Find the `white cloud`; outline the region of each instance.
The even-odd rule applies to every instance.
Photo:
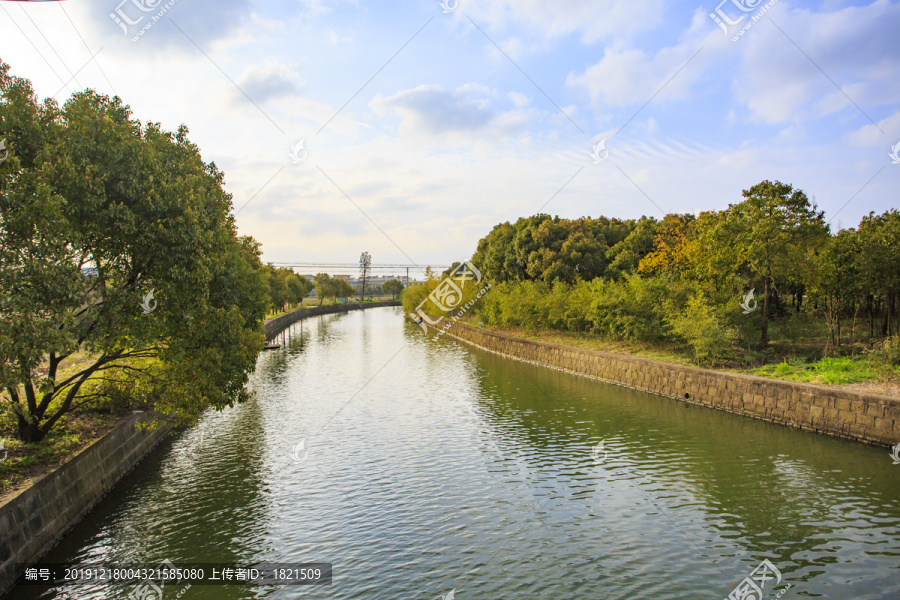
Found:
[[[748,107],[754,120],[770,123],[780,123],[793,119],[814,119],[839,111],[859,111],[854,103],[868,113],[875,107],[895,102],[900,96],[900,46],[896,33],[900,26],[900,3],[878,0],[867,6],[852,6],[829,12],[814,12],[810,10],[779,10],[779,4],[769,13],[778,27],[769,22],[758,24],[741,39],[743,53],[741,65],[734,78],[733,88],[736,99]]]
[[[702,76],[710,55],[702,56],[702,46],[692,39],[653,53],[639,49],[617,50],[607,47],[603,59],[588,68],[580,75],[570,73],[566,82],[569,87],[585,89],[596,109],[604,105],[622,106],[646,102],[665,84],[665,88],[655,100],[672,99],[682,99],[688,96],[692,84]]]
[[[584,43],[591,44],[606,37],[629,35],[653,29],[663,21],[665,4],[664,0],[614,0],[603,2],[586,2],[582,0],[557,0],[551,3],[544,0],[479,0],[478,2],[460,3],[462,8],[477,21],[487,21],[493,29],[502,29],[514,24],[522,27],[531,34],[550,39],[555,39],[576,33]]]
[[[202,46],[216,39],[229,37],[234,30],[240,26],[251,13],[252,0],[177,0],[141,39],[139,44],[131,45],[135,49],[152,37],[157,44],[182,44],[185,40],[184,34],[167,19],[172,19],[194,42]],[[161,0],[145,1],[143,6],[159,9],[146,12],[137,8],[136,3],[120,0],[85,0],[65,7],[89,37],[123,38],[123,32],[109,15],[119,9],[131,20],[142,18],[141,24],[132,27],[139,29],[168,4]]]
[[[300,94],[300,85],[299,76],[296,71],[285,65],[270,60],[264,67],[253,65],[247,66],[237,81],[237,85],[255,102],[259,103],[272,99],[286,97],[292,97]],[[241,100],[245,100],[245,96],[235,89],[235,94],[239,96]]]
[[[853,132],[847,135],[847,141],[854,146],[861,147],[875,147],[884,146],[886,143],[893,144],[900,140],[900,112],[895,112],[894,114],[878,122],[878,127],[872,124],[865,125]]]
[[[483,86],[469,84],[452,90],[447,90],[438,85],[420,85],[415,88],[401,91],[389,97],[378,95],[370,102],[370,106],[380,117],[393,112],[401,117],[400,131],[401,135],[419,138],[450,137],[462,142],[476,141],[488,132],[495,135],[507,136],[523,129],[531,118],[530,112],[519,110],[499,112],[494,109]]]
[[[340,44],[349,43],[353,42],[353,37],[348,35],[343,35],[333,28],[329,27],[326,31],[326,37],[327,41],[331,44]]]
[[[510,91],[506,96],[512,101],[515,106],[520,107],[524,107],[530,103],[530,99],[525,95],[514,91]]]

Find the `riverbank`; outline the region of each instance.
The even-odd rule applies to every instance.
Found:
[[[290,306],[288,310],[282,310],[268,313],[265,318],[266,321],[291,313],[300,308],[307,308],[319,306],[319,300],[314,297],[304,298],[300,305]],[[381,296],[367,296],[366,303],[390,301],[397,300],[389,295]],[[346,304],[346,302],[332,301],[327,301],[328,306]],[[359,302],[355,302],[357,305]]]
[[[0,450],[0,502],[13,493],[29,486],[35,480],[60,467],[71,458],[118,426],[123,419],[127,419],[134,407],[122,402],[120,398],[105,398],[89,407],[82,407],[64,415],[42,441],[29,444],[18,439],[16,414],[9,409],[0,416],[0,439],[4,447]],[[95,360],[94,356],[85,352],[76,352],[61,363],[58,368],[58,375],[62,380],[83,368],[85,364]],[[37,369],[37,375],[45,375],[48,369],[45,365]]]
[[[170,429],[169,425],[161,424],[149,413],[136,411],[121,420],[108,432],[65,462],[62,466],[35,480],[25,489],[8,495],[0,501],[0,595],[4,594],[24,572],[25,565],[39,560],[70,530],[129,472],[163,439]]]
[[[387,301],[379,302],[352,303],[318,306],[306,308],[301,308],[294,311],[275,318],[269,319],[264,322],[264,328],[266,339],[269,340],[293,323],[301,319],[313,316],[358,310],[363,309],[396,306],[402,306],[401,301]]]
[[[866,364],[865,356],[849,356],[808,361],[785,358],[779,362],[756,367],[742,368],[719,366],[711,370],[757,376],[769,379],[807,383],[824,387],[882,395],[900,400],[900,380],[886,379]],[[542,330],[537,331],[512,327],[496,328],[486,326],[486,330],[499,332],[530,340],[550,342],[561,345],[665,361],[690,366],[696,366],[688,355],[649,344],[638,344],[621,341],[606,340],[594,335]],[[466,324],[475,326],[475,320],[466,320]]]
[[[521,337],[455,322],[447,331],[447,335],[485,350],[511,358],[686,402],[801,429],[876,445],[889,446],[900,442],[900,400],[882,395],[701,368],[660,360],[581,348]]]

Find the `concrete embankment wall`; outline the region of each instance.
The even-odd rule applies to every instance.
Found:
[[[385,302],[343,304],[317,307],[303,308],[297,310],[266,321],[264,325],[265,329],[265,335],[267,340],[272,338],[278,333],[285,328],[296,321],[307,317],[325,314],[329,314],[371,308],[391,306],[401,306],[401,301],[387,301]]]
[[[900,401],[883,396],[698,368],[660,361],[529,340],[456,323],[445,334],[488,351],[527,362],[593,378],[598,380],[687,402],[802,429],[879,445],[892,445],[900,442]]]
[[[38,479],[27,488],[6,499],[0,506],[0,596],[8,591],[23,572],[23,563],[35,563],[48,551],[75,525],[132,469],[163,439],[171,427],[161,425],[151,431],[136,428],[136,424],[148,422],[153,418],[147,413],[141,412],[129,416],[114,429],[77,454],[62,466]]]

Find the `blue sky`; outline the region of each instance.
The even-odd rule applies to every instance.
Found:
[[[0,56],[16,74],[31,79],[41,97],[53,95],[76,73],[67,90],[91,87],[108,94],[118,93],[141,120],[159,121],[170,130],[185,122],[204,156],[222,168],[238,214],[239,230],[263,242],[266,261],[352,262],[366,249],[377,263],[448,263],[470,257],[477,241],[497,223],[541,212],[572,218],[603,215],[624,218],[724,208],[740,199],[741,191],[766,178],[792,183],[813,198],[835,226],[854,227],[863,215],[899,206],[900,168],[889,156],[900,135],[900,2],[815,2],[743,0],[695,3],[642,0],[583,1],[491,0],[448,1],[446,13],[437,1],[384,2],[325,0],[175,0],[171,7],[159,0],[76,0],[63,2],[0,2]],[[727,35],[709,15],[717,9],[734,22]],[[136,23],[125,34],[109,15],[117,11]],[[162,10],[164,14],[134,42],[136,32]],[[590,151],[604,139],[606,150],[595,163]],[[295,163],[289,152],[302,139],[304,150]]]

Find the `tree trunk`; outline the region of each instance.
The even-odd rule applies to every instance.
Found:
[[[836,349],[840,347],[841,343],[841,331],[840,316],[840,312],[836,310],[835,319],[836,342],[835,347]]]
[[[768,330],[768,326],[770,306],[770,283],[768,278],[765,278],[764,305],[762,318],[761,337],[760,342],[762,346],[767,346],[769,342]]]
[[[854,342],[855,332],[855,327],[859,314],[859,312],[862,307],[862,302],[856,302],[856,307],[851,321],[849,339],[849,344],[851,348],[851,356],[855,354]]]
[[[867,294],[867,311],[869,319],[869,337],[870,343],[874,337],[874,299],[872,294]]]
[[[900,315],[895,309],[894,313],[898,318],[896,319],[897,321],[898,326],[895,328],[891,330],[895,332],[900,330]],[[900,299],[895,293],[892,297],[894,300],[893,305],[896,309],[897,304],[897,300]]]
[[[825,357],[829,357],[829,350],[833,349],[835,345],[835,327],[834,323],[835,319],[835,312],[833,298],[826,296],[823,300],[825,304],[824,311],[825,309],[826,323],[828,330],[828,335],[825,348],[823,355]]]
[[[895,310],[893,294],[887,291],[885,301],[885,320],[887,325],[885,336],[889,338],[894,336],[894,314]]]
[[[42,430],[37,422],[32,423],[28,421],[21,416],[18,416],[18,436],[23,442],[30,443],[40,442],[45,437],[46,433]]]

